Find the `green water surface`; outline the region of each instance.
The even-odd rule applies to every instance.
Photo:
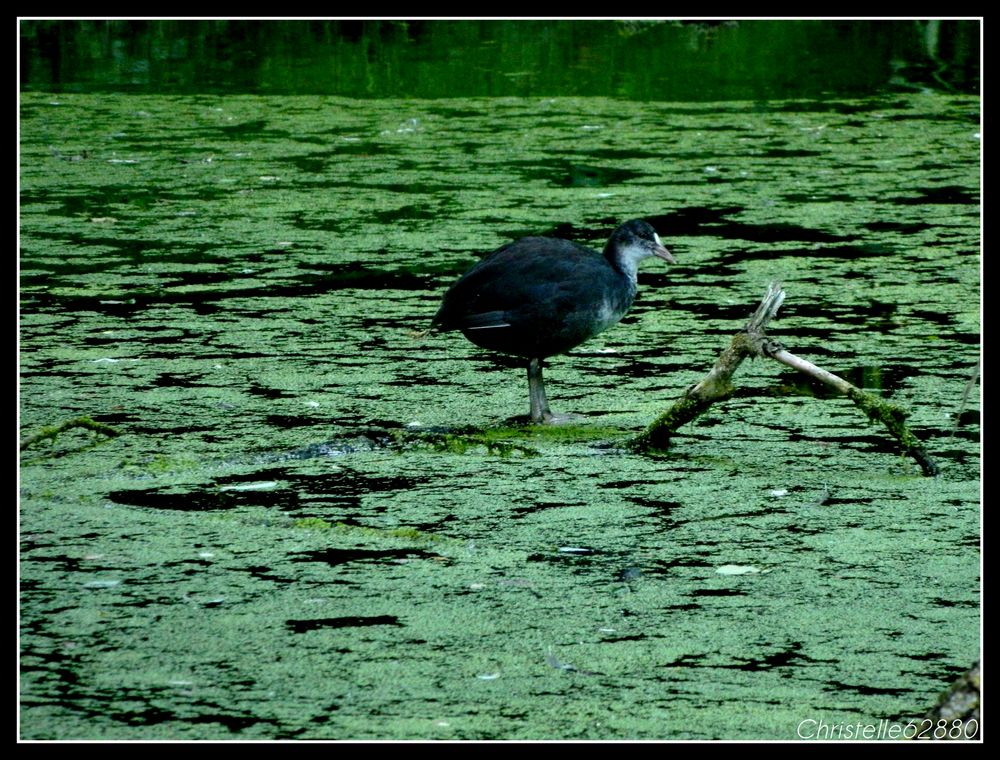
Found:
[[[979,387],[963,398],[979,358],[980,302],[978,98],[917,92],[859,100],[656,103],[600,98],[381,99],[25,93],[20,100],[20,437],[83,416],[116,428],[117,438],[74,427],[21,452],[21,737],[35,739],[794,739],[801,721],[899,723],[922,716],[949,681],[979,657]],[[648,218],[679,261],[644,263],[637,304],[621,324],[550,364],[546,375],[552,408],[581,415],[573,425],[548,431],[525,426],[527,386],[520,365],[477,349],[457,334],[424,333],[446,287],[480,256],[519,234],[556,233],[599,248],[617,222]],[[683,430],[666,456],[631,455],[624,444],[705,373],[773,280],[782,280],[789,296],[770,332],[790,350],[904,406],[943,474],[929,479],[853,407],[766,361],[741,368],[738,395]]]

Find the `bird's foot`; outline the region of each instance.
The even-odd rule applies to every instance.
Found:
[[[548,411],[545,411],[540,419],[533,419],[532,422],[536,424],[549,424],[553,425],[573,423],[584,419],[584,415],[569,413],[555,414]]]

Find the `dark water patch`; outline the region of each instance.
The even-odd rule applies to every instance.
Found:
[[[747,596],[746,592],[736,589],[721,588],[723,589],[696,589],[690,592],[691,596],[699,597],[703,596],[720,597]]]
[[[283,130],[276,131],[270,129],[270,122],[265,119],[257,119],[229,125],[218,126],[218,130],[231,137],[243,137],[268,135],[286,138],[290,136],[288,132]]]
[[[274,309],[264,304],[302,298],[320,298],[327,293],[345,289],[374,290],[403,290],[426,291],[428,287],[426,279],[406,271],[388,272],[366,269],[360,265],[345,265],[355,270],[344,273],[342,277],[322,274],[302,276],[298,278],[301,284],[285,284],[271,283],[253,287],[221,288],[210,288],[200,291],[185,290],[178,292],[165,288],[151,289],[147,286],[138,286],[134,289],[118,289],[104,293],[81,295],[47,292],[42,289],[25,293],[26,305],[55,310],[60,313],[67,311],[98,311],[106,314],[126,317],[135,315],[148,309],[165,305],[187,305],[203,316],[215,315],[223,306],[223,302],[233,299],[241,300],[256,299],[262,303],[260,315]],[[247,319],[257,315],[244,312],[243,316]],[[222,280],[234,281],[228,276]]]
[[[862,695],[869,696],[877,695],[900,696],[910,693],[908,689],[898,688],[882,688],[866,685],[850,684],[838,681],[826,681],[826,686],[838,691],[848,691]]]
[[[192,373],[184,373],[164,372],[157,375],[146,387],[192,387],[200,376]]]
[[[273,490],[249,490],[245,491],[231,490],[226,491],[201,487],[185,490],[175,487],[120,490],[110,491],[107,496],[109,500],[118,504],[143,508],[176,511],[209,511],[226,510],[249,506],[281,509],[288,512],[299,507],[299,494],[287,489]]]
[[[303,633],[314,630],[364,627],[383,626],[401,627],[398,617],[390,615],[382,615],[380,616],[350,616],[330,618],[287,620],[285,625],[292,633]]]
[[[765,158],[774,158],[778,159],[785,158],[801,158],[825,155],[825,152],[807,149],[782,148],[776,147],[765,147],[760,154]]]
[[[665,500],[661,500],[640,496],[625,495],[624,499],[639,506],[647,508],[653,512],[660,522],[669,517],[673,511],[684,507],[680,502]],[[668,525],[671,521],[666,521]]]
[[[529,554],[526,558],[525,562],[533,562],[546,563],[583,569],[589,567],[597,560],[603,562],[607,561],[607,557],[602,556],[603,553],[590,547],[565,546],[555,552],[547,553],[537,552]]]
[[[275,400],[285,398],[289,396],[289,392],[280,389],[263,386],[258,382],[254,381],[250,381],[247,385],[245,389],[249,395],[263,398],[271,400]],[[262,358],[260,357],[242,357],[245,358]]]
[[[845,246],[818,246],[814,248],[768,249],[745,250],[729,253],[724,253],[719,256],[720,262],[724,264],[733,264],[747,260],[759,261],[768,260],[779,260],[785,258],[853,260],[880,257],[889,258],[897,254],[899,250],[891,246],[873,243],[868,244]]]
[[[323,550],[300,552],[292,556],[291,562],[316,562],[325,564],[331,567],[338,567],[349,563],[364,562],[387,563],[397,563],[412,559],[427,559],[434,558],[439,559],[440,555],[430,552],[410,548],[377,550],[352,548],[348,549],[329,548]]]
[[[258,580],[277,583],[284,585],[296,583],[297,579],[290,577],[286,577],[273,574],[272,570],[269,566],[261,565],[253,565],[243,568],[243,571],[247,572],[250,576]]]
[[[953,314],[941,312],[935,312],[918,309],[914,309],[909,312],[909,316],[940,325],[945,326],[954,324],[955,319]]]
[[[668,214],[645,217],[662,237],[708,235],[728,240],[742,240],[764,243],[801,242],[828,243],[851,241],[855,238],[793,224],[781,223],[756,225],[731,220],[725,217],[744,211],[739,207],[712,208],[701,207],[684,209]],[[746,257],[743,252],[729,255],[739,258]],[[721,263],[726,264],[730,259],[723,255]]]
[[[605,488],[618,489],[633,488],[637,486],[645,488],[651,486],[655,487],[661,485],[661,481],[657,480],[632,480],[628,481],[615,481],[596,484],[598,488]]]
[[[570,155],[584,156],[590,159],[601,159],[612,161],[642,160],[646,159],[663,160],[665,154],[661,151],[649,151],[638,149],[630,149],[597,148],[584,151],[568,150],[553,150],[552,153],[559,155]],[[671,157],[676,157],[675,153],[671,152]]]
[[[676,575],[673,571],[677,568],[696,568],[703,569],[711,567],[711,563],[702,558],[694,557],[674,557],[676,558],[653,560],[645,565],[646,574],[650,576],[667,576]]]
[[[371,211],[371,217],[379,223],[388,225],[407,220],[426,220],[440,217],[442,212],[439,204],[426,203],[404,206],[386,211]]]
[[[941,186],[943,187],[917,189],[918,196],[899,196],[884,200],[901,205],[975,205],[980,203],[977,194],[965,187],[955,186]]]
[[[950,659],[950,654],[939,652],[925,652],[927,653],[911,654],[906,655],[908,658],[918,661],[946,661]]]
[[[607,636],[601,639],[601,644],[606,644],[633,641],[643,641],[649,638],[646,634],[633,634],[635,635],[612,636]]]
[[[665,611],[669,611],[686,612],[699,610],[703,607],[700,603],[690,602],[692,603],[687,603],[668,605],[661,608]]]
[[[786,193],[781,195],[782,199],[790,203],[800,204],[811,203],[856,203],[857,197],[853,195],[834,193],[806,193]]]
[[[92,184],[89,188],[90,192],[83,194],[50,192],[36,194],[26,191],[20,196],[21,206],[27,210],[34,204],[60,204],[57,209],[46,209],[45,214],[80,219],[85,222],[90,219],[101,218],[126,221],[135,212],[158,211],[163,218],[179,217],[183,213],[187,213],[192,204],[205,204],[225,200],[232,191],[224,187],[216,187],[199,184],[196,190],[147,184],[130,185]],[[61,232],[38,230],[34,236],[62,239]],[[90,222],[90,226],[95,229],[94,222]]]
[[[312,502],[328,499],[338,501],[348,497],[353,498],[375,493],[387,493],[397,491],[409,491],[429,481],[429,477],[390,476],[366,475],[346,467],[341,466],[332,472],[315,475],[296,474],[287,472],[282,476],[295,490],[312,497]],[[252,478],[245,476],[229,479],[219,479],[220,484],[229,480],[237,482],[248,480],[255,481],[277,476],[266,473],[255,473]],[[284,472],[278,469],[276,473]]]
[[[978,600],[956,600],[944,599],[939,597],[931,600],[931,603],[936,606],[949,608],[954,607],[959,607],[978,608],[979,604]]]
[[[979,346],[981,342],[981,337],[980,333],[945,333],[937,337],[943,340],[953,341],[967,345]]]
[[[314,288],[317,294],[344,289],[377,290],[412,290],[425,291],[429,289],[427,278],[408,270],[389,271],[372,268],[360,262],[336,263],[326,263],[316,262],[307,265],[310,271],[300,275],[298,279],[304,286]],[[299,293],[287,292],[287,296],[301,295],[306,291],[302,289]],[[381,250],[374,255],[385,255],[387,251]]]
[[[837,369],[836,374],[857,387],[869,391],[875,391],[878,395],[891,396],[909,379],[922,376],[924,372],[912,366],[895,365],[891,366],[858,366],[846,369]],[[771,390],[776,391],[775,395],[805,396],[828,398],[841,398],[842,394],[837,393],[825,385],[800,373],[790,372],[782,372],[777,379],[776,384],[771,386]]]
[[[759,107],[766,111],[776,113],[835,113],[845,115],[850,115],[875,112],[880,113],[889,110],[906,110],[910,108],[910,104],[905,100],[885,100],[877,98],[868,98],[863,101],[823,100],[789,100],[766,103]],[[858,122],[859,125],[870,126],[869,122]]]
[[[375,429],[360,432],[354,436],[317,443],[310,444],[295,450],[270,457],[272,461],[300,460],[307,460],[316,458],[337,457],[355,453],[375,451],[392,447],[397,440],[385,430]],[[341,417],[338,421],[342,424],[349,421]],[[395,425],[400,428],[399,423]]]
[[[515,161],[508,164],[509,168],[517,172],[528,181],[542,180],[559,187],[604,187],[618,184],[644,176],[644,172],[632,170],[601,167],[564,161],[548,161],[543,163],[522,161]]]
[[[742,663],[731,665],[722,665],[718,667],[735,669],[754,672],[807,664],[814,664],[818,662],[836,662],[836,660],[817,660],[801,653],[802,646],[801,642],[793,642],[787,649],[771,654],[759,659],[745,659]]]
[[[315,417],[296,415],[282,415],[274,414],[266,416],[265,421],[268,426],[283,429],[291,429],[315,426],[329,426],[329,420]]]
[[[788,439],[789,443],[801,443],[817,447],[833,456],[838,454],[840,448],[862,451],[866,453],[878,453],[899,456],[899,446],[896,440],[887,433],[883,435],[866,435],[862,434],[842,436],[828,435],[820,429],[815,429],[808,435],[802,435],[795,433],[790,433]],[[832,504],[835,499],[828,499],[823,502],[824,506]],[[863,500],[853,499],[846,502],[852,504]],[[864,419],[859,412],[858,417],[859,423],[863,423]],[[922,429],[917,437],[921,439],[925,436]]]
[[[700,302],[672,299],[669,308],[672,312],[693,314],[714,322],[724,322],[728,330],[735,334],[747,323],[755,308],[751,303],[733,304],[724,304],[708,302]]]
[[[959,427],[966,427],[971,426],[978,427],[981,423],[981,412],[977,410],[970,410],[968,411],[964,411],[959,415],[957,423]]]
[[[202,269],[179,272],[175,271],[158,275],[164,280],[162,287],[166,288],[177,287],[206,286],[236,281],[244,278],[227,271],[214,271]]]

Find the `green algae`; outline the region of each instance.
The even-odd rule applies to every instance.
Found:
[[[96,422],[88,417],[80,417],[65,421],[55,425],[48,425],[21,440],[19,449],[23,451],[37,445],[42,442],[54,443],[61,434],[68,430],[80,428],[108,437],[116,437],[121,434],[120,431],[108,425]]]
[[[593,98],[461,100],[462,118],[447,117],[440,101],[358,102],[340,98],[22,96],[21,427],[28,434],[56,420],[85,416],[123,432],[93,448],[21,462],[21,735],[33,739],[538,739],[793,739],[799,721],[899,721],[923,715],[944,685],[979,656],[979,437],[974,396],[955,438],[948,437],[978,354],[979,242],[977,100],[921,94],[871,103],[863,115],[749,104],[678,107]],[[583,416],[567,426],[521,426],[507,420],[528,410],[523,369],[479,351],[456,335],[422,335],[445,287],[482,253],[516,235],[574,225],[571,236],[598,246],[616,219],[651,216],[681,263],[642,269],[638,302],[624,322],[546,368],[553,408]],[[930,480],[841,400],[786,395],[771,363],[744,363],[738,394],[677,433],[666,456],[635,456],[624,444],[706,371],[771,279],[784,279],[790,298],[770,330],[838,375],[866,366],[910,369],[893,389],[866,388],[911,411],[909,421],[942,469]],[[604,187],[541,171],[576,164],[608,171]],[[767,572],[726,575],[726,566],[767,568]],[[221,490],[266,481],[268,489]],[[331,160],[315,165],[318,144]]]

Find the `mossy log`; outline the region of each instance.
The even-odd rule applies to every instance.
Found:
[[[858,388],[845,380],[789,352],[777,341],[766,336],[767,325],[783,302],[785,294],[779,283],[772,283],[757,309],[741,332],[733,336],[730,344],[720,355],[706,377],[686,390],[682,397],[648,426],[632,443],[632,449],[640,452],[666,450],[674,433],[683,425],[698,417],[713,404],[728,399],[735,389],[731,378],[745,358],[757,356],[772,359],[808,375],[851,399],[871,420],[881,422],[900,445],[903,451],[919,464],[924,474],[932,476],[938,474],[938,469],[917,438],[907,427],[905,410]]]
[[[36,433],[26,438],[20,442],[19,450],[23,451],[45,440],[54,440],[62,433],[73,428],[83,428],[108,437],[116,437],[121,434],[117,429],[102,423],[97,422],[89,417],[79,417],[58,424],[44,427]]]

